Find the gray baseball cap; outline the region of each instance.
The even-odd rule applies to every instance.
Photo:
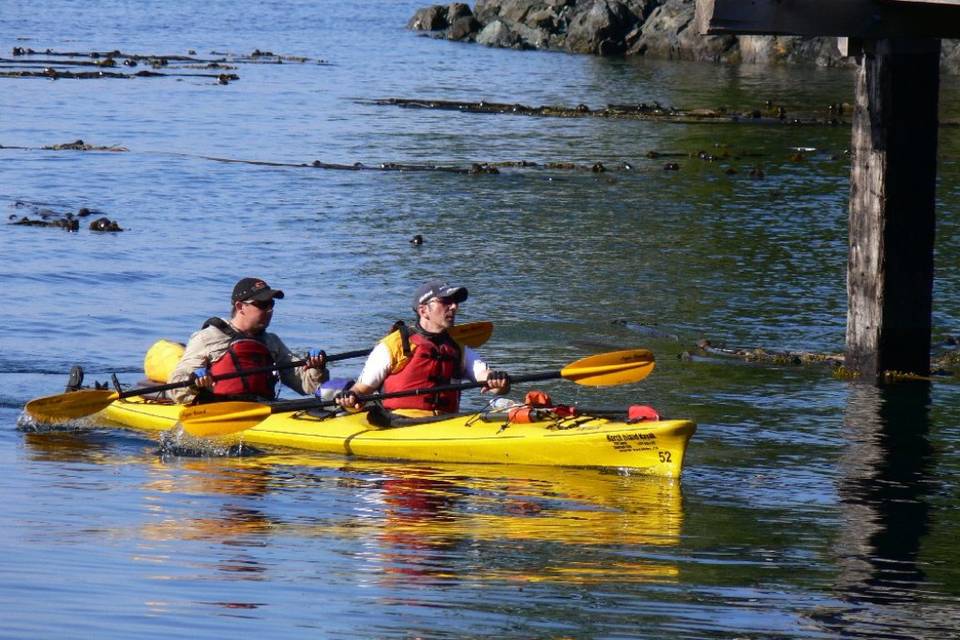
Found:
[[[465,287],[457,286],[452,286],[445,282],[434,280],[425,283],[417,289],[413,301],[413,310],[416,312],[420,304],[426,304],[434,298],[450,298],[455,302],[460,303],[466,300],[468,296],[468,291]]]

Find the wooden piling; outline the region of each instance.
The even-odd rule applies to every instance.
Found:
[[[876,376],[887,370],[929,375],[935,227],[935,199],[938,114],[940,39],[881,39],[862,42],[857,76],[853,120],[849,216],[848,303],[845,365],[868,376]]]

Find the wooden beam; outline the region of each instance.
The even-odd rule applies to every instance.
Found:
[[[911,4],[942,4],[947,5],[960,6],[960,0],[887,0],[885,1],[894,4],[898,3]]]
[[[960,1],[954,0],[697,0],[695,23],[699,33],[706,35],[742,34],[757,35],[840,36],[870,39],[891,38],[960,38]]]
[[[853,120],[849,216],[848,301],[846,367],[873,376],[889,371],[929,374],[935,226],[935,204],[940,42],[936,39],[922,40],[892,40],[864,41],[857,74]]]

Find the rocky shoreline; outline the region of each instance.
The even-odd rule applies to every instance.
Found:
[[[774,36],[701,36],[694,29],[695,0],[476,0],[473,10],[465,3],[426,6],[418,10],[408,23],[409,29],[426,32],[433,37],[506,48],[551,50],[607,56],[618,55],[721,63],[798,64],[839,67],[851,67],[854,61],[841,55],[835,37],[813,38]],[[942,40],[941,72],[945,74],[960,75],[960,40]]]

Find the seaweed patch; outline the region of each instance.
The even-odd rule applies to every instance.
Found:
[[[83,206],[75,213],[71,211],[63,212],[52,209],[50,205],[39,203],[31,203],[18,200],[11,206],[21,212],[9,214],[8,219],[8,224],[21,226],[58,228],[71,232],[78,232],[81,227],[81,219],[96,215],[95,219],[88,223],[84,223],[88,230],[98,232],[120,232],[124,230],[117,221],[100,214],[100,212]]]
[[[290,63],[328,65],[325,60],[296,56],[280,55],[258,49],[248,54],[212,53],[213,57],[198,57],[192,49],[188,55],[138,54],[117,50],[80,52],[45,50],[41,51],[22,47],[13,47],[12,58],[0,58],[0,78],[44,78],[53,80],[66,79],[121,79],[179,77],[208,78],[223,86],[241,78],[238,74],[230,72],[245,64],[281,64]]]

